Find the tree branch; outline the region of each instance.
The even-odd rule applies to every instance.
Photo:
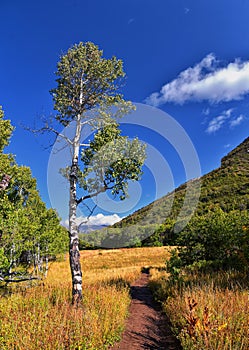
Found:
[[[78,205],[83,201],[87,199],[89,199],[95,197],[99,194],[105,192],[105,191],[113,188],[114,187],[109,187],[105,186],[103,187],[94,193],[83,196],[76,201],[77,205]]]
[[[0,281],[7,283],[17,283],[26,281],[37,280],[41,280],[41,278],[39,277],[27,277],[16,280],[14,279],[5,279],[1,277],[0,276]]]
[[[84,204],[87,208],[89,211],[89,213],[85,220],[81,222],[78,226],[78,229],[83,225],[87,223],[90,217],[93,213],[97,206],[97,204],[91,209],[89,206],[84,203]]]
[[[43,133],[47,132],[51,132],[55,134],[56,136],[61,138],[65,140],[68,144],[72,145],[73,143],[70,139],[63,134],[62,134],[56,130],[54,128],[47,125],[46,125],[40,129],[36,129],[26,128],[27,130],[31,131],[36,134],[39,133],[43,134]]]

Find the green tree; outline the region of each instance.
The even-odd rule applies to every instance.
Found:
[[[0,152],[2,152],[5,146],[6,146],[9,144],[9,140],[11,136],[13,129],[9,120],[5,120],[4,117],[4,113],[2,109],[2,106],[0,106]]]
[[[55,119],[65,127],[73,121],[75,126],[73,137],[69,139],[59,134],[57,130],[51,127],[46,128],[55,132],[57,136],[62,136],[71,148],[71,163],[65,173],[69,181],[70,192],[69,209],[69,232],[70,240],[69,247],[70,263],[72,278],[72,301],[77,304],[82,298],[82,272],[80,262],[78,223],[76,217],[77,205],[103,192],[110,190],[113,195],[119,195],[121,200],[127,197],[127,180],[138,180],[141,174],[141,168],[145,158],[145,148],[137,139],[131,141],[121,136],[116,120],[133,109],[132,104],[124,100],[119,91],[120,79],[124,77],[122,62],[115,57],[108,59],[102,58],[103,52],[91,42],[75,44],[67,53],[61,57],[57,67],[57,87],[51,90],[54,102],[54,108],[58,113]],[[88,126],[97,131],[89,145],[81,145],[81,136],[83,129]],[[78,195],[80,187],[83,191],[83,195]],[[83,169],[80,168],[80,156],[82,161]]]
[[[3,153],[4,147],[7,146],[13,129],[9,120],[5,120],[2,109],[0,107],[0,178],[9,180],[0,187],[0,280],[4,282],[18,282],[22,280],[33,278],[34,274],[30,275],[29,271],[32,263],[35,267],[36,272],[40,272],[38,267],[41,267],[43,260],[46,266],[44,273],[47,269],[47,258],[53,254],[65,251],[65,242],[67,242],[67,234],[65,229],[61,227],[58,216],[55,211],[51,209],[47,210],[45,205],[42,201],[36,187],[36,180],[32,177],[31,170],[27,167],[17,165],[13,155]]]

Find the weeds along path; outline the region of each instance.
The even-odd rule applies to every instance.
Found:
[[[112,347],[110,350],[138,350],[142,349],[159,350],[180,350],[181,348],[178,341],[171,332],[169,320],[163,314],[158,304],[154,300],[148,286],[149,276],[149,272],[141,273],[141,277],[131,285],[131,295],[132,299],[129,312],[130,313],[126,323],[126,328],[123,334],[121,342]]]

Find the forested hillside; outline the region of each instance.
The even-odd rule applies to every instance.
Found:
[[[199,203],[197,210],[198,214],[202,214],[211,209],[217,205],[227,212],[237,209],[247,209],[249,205],[249,138],[248,138],[221,160],[221,166],[217,169],[205,175],[200,179],[201,185],[201,193]],[[155,218],[163,214],[163,208],[167,208],[167,204],[173,194],[175,197],[174,202],[169,217],[173,219],[175,218],[180,209],[180,206],[184,199],[186,184],[183,184],[175,190],[175,193],[168,194],[157,201],[145,207],[124,219],[115,225],[120,227],[137,221],[146,216],[147,212],[152,211],[145,220],[149,221],[153,217]]]
[[[219,209],[226,213],[234,211],[240,212],[249,209],[249,137],[233,150],[221,160],[221,166],[217,169],[210,172],[199,179],[195,179],[178,187],[174,191],[123,219],[123,220],[114,225],[115,230],[109,228],[109,234],[104,230],[92,234],[88,237],[83,237],[94,244],[101,245],[102,242],[107,243],[111,246],[113,237],[115,232],[115,240],[119,234],[126,236],[126,240],[123,238],[128,244],[143,245],[175,244],[179,234],[174,233],[174,227],[185,198],[186,188],[188,184],[188,192],[191,187],[194,189],[192,195],[194,199],[196,195],[196,182],[200,181],[201,187],[201,191],[197,207],[193,218],[203,216],[210,215],[210,212],[214,212]],[[116,245],[122,243],[120,238]],[[191,205],[191,198],[189,198],[189,205]],[[186,210],[186,217],[190,214]],[[128,231],[129,226],[134,228]],[[147,233],[154,231],[152,235]],[[127,241],[127,235],[130,237]],[[108,237],[102,238],[107,235]]]

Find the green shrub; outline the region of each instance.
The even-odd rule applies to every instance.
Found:
[[[249,215],[247,211],[235,211],[226,213],[219,208],[202,216],[195,216],[190,222],[184,231],[180,235],[178,242],[180,246],[178,259],[182,260],[180,265],[193,270],[201,270],[206,271],[224,269],[248,270],[249,256]],[[169,263],[177,267],[180,261],[175,261],[175,257],[173,255]]]

